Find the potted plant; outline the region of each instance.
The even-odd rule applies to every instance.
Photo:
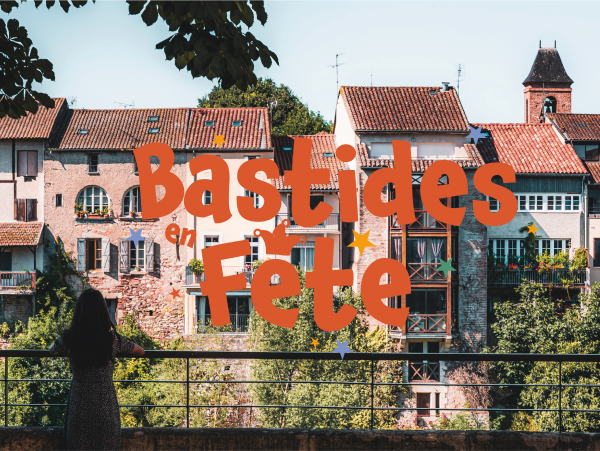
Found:
[[[109,212],[109,208],[110,207],[106,206],[101,210],[100,214],[101,212],[102,217],[107,217]]]
[[[204,272],[204,268],[203,261],[195,258],[193,258],[189,261],[188,265],[190,269],[190,271],[194,276],[194,278],[196,282],[197,283],[201,282],[203,278],[202,276]]]
[[[524,270],[526,271],[533,270],[533,265],[530,263],[526,263],[524,266]]]
[[[130,214],[132,218],[135,218],[137,216],[137,212],[135,210],[131,210]]]
[[[517,271],[519,269],[518,265],[514,264],[509,264],[508,267],[509,271]]]
[[[588,266],[588,254],[586,248],[578,248],[574,253],[573,259],[571,261],[569,266],[571,271],[581,271],[585,270]]]
[[[496,263],[494,266],[494,270],[497,271],[503,271],[504,269],[504,265],[500,263]]]
[[[90,214],[91,210],[89,208],[85,210],[84,215],[85,218],[88,218]]]

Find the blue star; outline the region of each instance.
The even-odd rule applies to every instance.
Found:
[[[354,352],[352,350],[348,348],[348,344],[349,340],[343,343],[336,339],[337,345],[336,350],[335,348],[334,352],[338,352],[341,354],[341,358],[344,359],[345,352],[346,353],[350,353]]]
[[[474,126],[469,125],[471,132],[465,139],[467,139],[472,138],[474,141],[475,146],[480,138],[481,139],[486,138],[486,137],[482,132],[482,125],[478,128],[472,127]]]
[[[124,240],[127,241],[133,241],[137,243],[141,241],[145,241],[145,238],[141,236],[142,230],[144,229],[139,229],[137,232],[130,228],[130,235],[132,235]]]

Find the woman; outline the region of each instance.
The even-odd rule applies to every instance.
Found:
[[[99,290],[89,289],[83,292],[77,301],[71,325],[56,341],[50,348],[50,353],[54,355],[62,354],[69,357],[73,373],[73,378],[69,395],[65,419],[64,439],[66,448],[72,450],[121,450],[120,414],[115,389],[113,383],[113,373],[116,353],[128,353],[137,356],[145,355],[141,347],[117,333],[111,320],[105,300]]]

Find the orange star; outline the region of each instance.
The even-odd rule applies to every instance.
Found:
[[[180,290],[175,290],[175,289],[174,287],[171,293],[168,293],[173,296],[173,298],[179,297],[180,295]]]
[[[361,257],[362,257],[365,247],[377,247],[367,239],[369,238],[370,230],[361,235],[357,231],[353,230],[355,240],[350,244],[346,247],[356,247],[359,249]]]
[[[224,139],[224,134],[219,135],[215,134],[215,139],[211,142],[217,144],[219,148],[220,148],[222,144],[226,144],[226,142]]]

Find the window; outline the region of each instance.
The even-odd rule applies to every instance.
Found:
[[[574,195],[552,194],[545,195],[526,194],[520,194],[516,196],[518,201],[518,211],[535,211],[558,212],[568,212],[579,211],[580,195]]]
[[[78,129],[76,133],[82,135],[87,135],[89,132],[89,130],[87,129]]]
[[[204,191],[203,198],[203,204],[206,205],[210,205],[212,202],[212,193],[209,191]]]
[[[85,243],[86,245],[85,270],[90,271],[98,270],[102,269],[102,254],[101,239],[87,239]]]
[[[593,143],[591,144],[588,143],[584,144],[574,144],[573,146],[577,154],[582,160],[597,161],[599,160],[599,143]]]
[[[4,252],[0,252],[0,271],[12,271],[12,252],[2,251]]]
[[[96,154],[91,154],[93,155],[89,155],[89,160],[88,173],[92,174],[99,173],[98,168],[99,156]]]
[[[410,314],[433,314],[446,313],[446,307],[447,300],[446,289],[419,289],[413,288],[411,292],[406,295],[406,306],[410,308]]]
[[[556,99],[554,97],[550,96],[544,99],[543,109],[544,113],[544,114],[549,113],[556,113],[557,103]]]
[[[215,122],[213,121],[205,121],[204,124],[206,126],[214,126]]]
[[[490,203],[489,205],[491,213],[492,212],[497,212],[499,209],[499,204],[498,200],[495,199],[488,196],[488,200]]]
[[[159,116],[149,116],[148,118],[148,122],[158,122],[159,118]]]
[[[124,197],[123,204],[123,216],[128,216],[134,213],[136,214],[140,214],[142,210],[141,202],[140,189],[139,187],[134,187],[127,191]]]
[[[81,204],[84,212],[92,213],[96,213],[96,209],[100,212],[106,208],[107,210],[109,206],[109,200],[105,190],[97,186],[91,186],[83,189],[79,194],[77,200],[77,204]]]
[[[455,155],[455,145],[452,143],[419,143],[417,146],[417,158],[425,158],[442,159],[456,156]]]
[[[380,142],[375,142],[371,144],[371,153],[370,157],[376,159],[374,158],[383,159],[390,159],[393,154],[393,149],[391,141],[386,143]]]
[[[431,394],[429,393],[417,393],[417,409],[424,409],[422,410],[417,410],[417,416],[429,416],[430,414],[430,410],[424,410],[430,408],[430,402]]]
[[[326,152],[325,151],[324,156],[330,158],[335,156],[336,155],[332,152]]]
[[[133,167],[133,171],[135,175],[138,175],[138,167],[134,157]]]
[[[253,310],[251,297],[246,296],[227,296],[227,301],[231,324],[230,325],[233,332],[247,332],[249,325],[251,312]],[[197,332],[202,333],[207,331],[206,327],[211,325],[211,315],[210,304],[206,296],[196,296],[196,318]]]
[[[63,201],[62,194],[56,194],[55,199],[55,207],[62,207],[63,205]]]
[[[144,254],[145,246],[145,241],[133,242],[135,241],[129,241],[129,268],[133,270],[137,268],[141,269],[145,268],[145,258]]]
[[[440,258],[447,260],[447,253],[446,238],[407,238],[406,242],[407,250],[407,261],[409,264],[414,263],[440,263]]]
[[[502,260],[506,263],[511,263],[516,264],[521,262],[514,260],[524,256],[524,239],[490,239],[488,251],[497,258]],[[569,239],[540,239],[536,241],[536,253],[540,255],[547,251],[549,255],[557,255],[562,251],[567,252]]]
[[[520,196],[518,197],[519,201],[519,210],[522,211],[527,210],[527,197],[525,196]]]
[[[258,237],[250,236],[246,236],[245,239],[249,241],[251,249],[251,254],[245,256],[245,264],[248,265],[252,265],[254,261],[259,260],[259,241]]]
[[[593,266],[596,267],[600,267],[600,239],[596,238],[594,238],[594,247]]]
[[[314,263],[315,241],[308,241],[303,244],[299,244],[295,245],[292,249],[291,256],[291,262],[293,266],[298,266],[305,271],[310,271],[314,268]]]
[[[232,121],[232,126],[242,126],[242,121]]]
[[[38,172],[38,151],[18,151],[17,156],[17,176],[33,177],[37,176]]]
[[[159,133],[159,128],[150,128],[148,132],[150,134],[155,134]]]
[[[219,243],[219,237],[217,236],[205,236],[204,245],[205,249],[206,248],[210,247]]]
[[[294,149],[291,147],[283,147],[283,150],[286,151],[291,151]]]
[[[18,221],[22,221],[26,222],[37,221],[37,199],[15,199],[15,211],[16,215],[15,219]]]
[[[256,193],[252,192],[248,190],[244,190],[244,196],[253,198],[253,205],[255,208],[259,208],[260,204],[260,196]]]

